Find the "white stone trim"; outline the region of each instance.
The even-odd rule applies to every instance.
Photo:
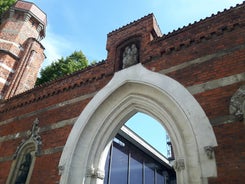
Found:
[[[90,184],[103,184],[103,179],[96,177],[92,177],[86,176],[89,170],[93,169],[103,171],[108,148],[108,144],[127,120],[137,112],[142,112],[147,114],[158,120],[166,129],[171,139],[175,155],[176,160],[181,160],[185,167],[176,173],[178,184],[204,184],[208,177],[213,177],[217,175],[215,158],[209,159],[206,154],[204,148],[207,146],[217,147],[216,139],[211,125],[209,121],[201,107],[192,95],[180,84],[176,81],[164,75],[152,72],[144,68],[141,63],[117,72],[109,83],[102,89],[98,92],[85,108],[74,125],[71,131],[61,156],[59,166],[61,175],[60,184],[79,184],[83,183]]]
[[[20,44],[18,44],[14,42],[2,39],[0,39],[0,43],[3,42],[1,43],[6,43],[11,44],[18,48],[19,50],[20,48]]]
[[[245,72],[243,73],[242,73],[226,77],[214,80],[209,81],[205,83],[200,84],[188,87],[187,86],[188,91],[192,94],[196,94],[204,92],[210,90],[234,84],[240,82],[245,81]]]
[[[60,102],[44,108],[38,109],[40,110],[35,110],[22,115],[18,116],[18,120],[20,120],[24,118],[27,118],[32,116],[36,116],[44,112],[44,111],[48,111],[56,109],[61,107],[64,106],[76,103],[77,102],[83,101],[83,100],[94,97],[94,96],[97,92],[96,90],[96,92],[80,96],[75,98]],[[16,117],[12,118],[10,118],[6,120],[0,122],[0,126],[5,125],[12,122],[16,120]]]
[[[193,65],[200,64],[210,60],[214,58],[221,57],[230,53],[232,53],[237,50],[241,50],[245,48],[245,44],[241,44],[243,45],[239,45],[230,49],[220,51],[220,52],[215,53],[203,56],[199,58],[193,59],[195,60],[190,60],[180,64],[170,67],[166,69],[161,70],[160,73],[165,74],[166,74],[179,70],[189,67]]]
[[[2,83],[8,85],[9,85],[9,82],[3,78],[1,76],[0,78],[0,83]]]
[[[0,67],[1,67],[12,73],[14,73],[14,70],[5,64],[0,62]]]
[[[50,125],[45,126],[41,128],[40,129],[41,134],[43,132],[44,132],[57,129],[60,128],[70,125],[73,125],[77,118],[77,117],[73,118],[60,121]],[[22,138],[26,137],[27,133],[27,131],[21,131],[23,132],[18,132],[16,133],[3,136],[0,136],[0,143],[6,141],[13,140],[18,138]],[[1,123],[0,125],[1,127]]]
[[[245,81],[245,73],[240,73],[242,74],[238,74],[210,81],[204,83],[191,86],[188,86],[187,88],[188,90],[192,95],[197,94],[203,92],[221,87],[226,87],[224,86],[230,85],[243,81]],[[20,119],[28,117],[39,114],[41,112],[43,112],[43,110],[49,110],[57,108],[60,106],[62,106],[72,104],[83,100],[89,98],[93,97],[97,92],[96,90],[96,92],[86,95],[75,98],[62,102],[55,104],[47,108],[40,109],[40,110],[27,113],[19,116],[18,119]],[[0,121],[0,126],[10,123],[15,120],[15,118],[11,118],[3,121]],[[1,95],[0,98],[1,100]]]

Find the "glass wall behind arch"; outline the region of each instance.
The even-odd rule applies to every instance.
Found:
[[[145,144],[139,144],[142,140],[141,138],[127,127],[123,127],[113,140],[112,144],[107,157],[105,168],[105,175],[104,184],[176,184],[176,179],[175,172],[171,166],[166,158],[157,151],[145,142]]]
[[[138,112],[128,120],[125,124],[125,125],[147,142],[147,143],[153,147],[158,151],[165,156],[167,156],[167,150],[166,137],[167,133],[164,127],[156,120],[148,115],[144,113]]]

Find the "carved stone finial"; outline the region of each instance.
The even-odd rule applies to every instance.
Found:
[[[242,85],[234,94],[231,98],[230,103],[229,109],[230,113],[231,114],[235,116],[236,118],[237,119],[242,121],[244,119],[245,115],[245,85]]]
[[[39,135],[40,127],[37,125],[39,125],[39,121],[38,118],[36,118],[33,123],[32,132],[31,136],[34,141],[36,142],[37,146],[36,154],[37,156],[39,155],[41,151],[41,147],[42,143],[41,136]]]
[[[185,169],[185,166],[184,159],[178,159],[173,162],[173,167],[175,170],[176,171],[180,171]]]
[[[23,139],[19,146],[17,147],[16,151],[13,156],[13,157],[15,160],[17,156],[19,152],[19,151],[26,142],[30,140],[34,141],[37,146],[37,150],[36,150],[35,154],[38,155],[40,154],[42,142],[41,140],[41,136],[39,134],[39,129],[40,131],[39,125],[38,127],[39,121],[37,117],[33,122],[32,130],[30,131],[29,129],[27,132],[27,137],[28,137],[27,139]]]
[[[135,44],[132,44],[132,45],[125,47],[123,54],[123,58],[122,63],[123,61],[123,67],[121,68],[126,68],[135,64],[138,63],[138,50]]]
[[[39,124],[39,120],[40,119],[36,118],[33,123],[31,134],[32,137],[34,137],[38,135],[40,129],[38,125]]]
[[[206,154],[209,159],[213,159],[214,155],[214,147],[210,146],[205,146],[204,149]]]

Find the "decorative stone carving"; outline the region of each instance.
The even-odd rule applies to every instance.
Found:
[[[204,149],[208,158],[211,159],[213,159],[214,155],[214,147],[210,146],[205,146]]]
[[[230,103],[229,109],[230,113],[231,114],[235,116],[237,120],[243,120],[245,116],[245,85],[242,85],[234,94],[231,98]]]
[[[103,180],[105,176],[104,171],[103,171],[99,169],[97,169],[96,172],[96,177]]]
[[[16,151],[13,156],[13,157],[15,160],[19,152],[23,145],[29,141],[34,141],[37,147],[37,149],[35,153],[37,155],[39,155],[41,150],[42,141],[41,140],[41,136],[39,134],[40,127],[38,126],[39,122],[38,118],[36,118],[33,123],[32,130],[27,131],[27,137],[28,137],[27,139],[23,139],[19,146],[17,147]]]
[[[87,177],[91,177],[101,179],[103,180],[105,175],[104,176],[104,171],[100,170],[101,169],[96,169],[92,167],[89,169],[88,168]]]
[[[60,165],[58,166],[59,174],[60,175],[62,175],[64,171],[65,167],[64,165]]]
[[[121,68],[126,68],[135,64],[138,63],[138,50],[135,44],[130,45],[132,46],[127,46],[124,50],[123,54],[123,58],[122,63],[123,61],[123,67]]]
[[[185,169],[185,166],[184,159],[178,159],[173,162],[173,167],[175,170],[176,171],[180,171]]]
[[[37,144],[38,148],[37,152],[39,155],[41,147],[42,143],[41,140],[41,136],[39,135],[40,127],[38,126],[39,122],[38,118],[36,118],[33,123],[32,131],[31,136],[31,137]]]

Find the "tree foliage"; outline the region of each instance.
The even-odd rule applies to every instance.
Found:
[[[1,17],[3,13],[9,9],[16,1],[17,0],[0,0],[0,17]]]
[[[69,56],[65,58],[58,59],[57,61],[50,63],[52,64],[48,66],[42,69],[41,69],[39,78],[37,78],[36,85],[39,85],[44,83],[55,79],[66,75],[85,68],[88,66],[88,61],[82,51],[75,51]]]

